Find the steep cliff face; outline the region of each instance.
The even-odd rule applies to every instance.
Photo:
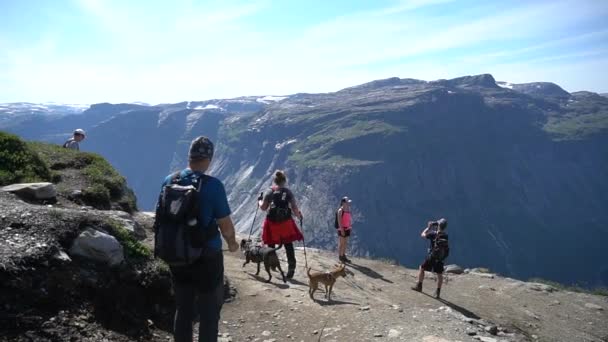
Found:
[[[498,87],[489,74],[446,81],[428,82],[390,79],[344,90],[334,94],[296,95],[271,106],[252,117],[235,121],[220,134],[220,147],[214,171],[227,183],[241,231],[249,229],[255,208],[255,196],[270,185],[270,174],[276,168],[286,168],[307,215],[304,228],[311,244],[326,247],[334,246],[332,213],[342,195],[347,194],[355,200],[356,220],[354,250],[359,253],[393,258],[410,265],[416,265],[427,246],[417,235],[427,220],[444,216],[449,218],[453,244],[452,260],[468,264],[480,260],[499,272],[524,278],[538,275],[567,282],[607,283],[608,268],[580,266],[602,257],[602,246],[595,241],[608,235],[605,226],[608,184],[603,176],[608,168],[607,137],[605,133],[606,101],[581,94],[541,98]]]
[[[608,98],[586,92],[569,94],[554,84],[498,85],[489,74],[430,82],[394,78],[376,81],[328,94],[297,94],[286,97],[256,97],[131,108],[107,107],[105,121],[92,125],[83,147],[103,154],[124,174],[138,195],[140,207],[150,209],[154,204],[160,182],[166,174],[185,165],[188,143],[194,137],[205,133],[217,142],[217,151],[211,172],[225,182],[239,231],[249,232],[255,213],[255,197],[269,188],[271,172],[278,168],[287,170],[290,182],[305,212],[304,229],[310,245],[329,248],[336,246],[332,215],[341,196],[348,195],[354,199],[355,227],[352,248],[354,253],[396,259],[412,267],[425,255],[426,243],[417,236],[428,219],[447,217],[450,223],[453,262],[470,265],[483,264],[498,272],[521,278],[539,276],[570,283],[608,284],[608,269],[592,260],[602,260],[603,241],[607,238],[608,170]],[[261,226],[259,213],[253,232]],[[7,128],[19,132],[27,126]]]

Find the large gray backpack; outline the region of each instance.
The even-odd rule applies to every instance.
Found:
[[[218,232],[217,225],[214,220],[212,225],[203,227],[198,223],[198,216],[200,209],[199,193],[204,183],[208,180],[208,176],[203,175],[198,180],[198,189],[192,185],[180,186],[180,172],[173,174],[170,184],[164,186],[161,192],[157,206],[155,222],[155,246],[154,250],[155,256],[163,260],[170,266],[180,266],[192,264],[203,255],[205,243],[216,236]]]

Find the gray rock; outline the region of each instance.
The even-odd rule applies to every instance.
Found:
[[[498,331],[498,330],[497,326],[492,325],[490,326],[486,326],[484,330],[492,335],[497,335]]]
[[[491,337],[481,336],[476,336],[473,338],[475,338],[483,342],[497,342],[497,339]]]
[[[551,293],[551,292],[555,292],[558,290],[554,287],[546,284],[538,283],[527,283],[527,288],[534,291],[542,292],[546,292]]]
[[[395,329],[390,329],[388,333],[388,337],[391,338],[396,338],[400,336],[401,334],[401,332]]]
[[[469,274],[484,278],[493,279],[495,276],[495,274],[487,273],[483,273],[470,271]]]
[[[50,200],[55,199],[57,194],[54,183],[42,182],[40,183],[24,183],[14,184],[2,187],[1,191],[13,193],[20,197],[27,199],[42,200]]]
[[[128,213],[123,211],[115,210],[109,210],[104,213],[110,216],[117,222],[133,236],[139,239],[146,238],[146,233],[144,228]]]
[[[72,261],[68,254],[61,250],[58,253],[53,256],[53,259],[58,260],[58,261],[67,263]]]
[[[585,306],[586,308],[596,310],[604,310],[604,308],[598,305],[591,303],[586,303]]]
[[[385,336],[381,333],[376,333],[375,332],[374,337],[382,337]]]
[[[463,274],[465,270],[461,267],[457,265],[453,264],[451,265],[446,266],[444,272],[448,273],[457,274]]]
[[[124,259],[124,254],[122,245],[112,236],[88,227],[74,241],[69,252],[72,255],[76,255],[108,264],[108,265],[112,266],[120,264]]]

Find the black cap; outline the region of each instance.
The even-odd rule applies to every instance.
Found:
[[[189,151],[189,160],[193,161],[205,159],[212,159],[214,152],[214,146],[210,139],[204,136],[200,136],[192,141]]]

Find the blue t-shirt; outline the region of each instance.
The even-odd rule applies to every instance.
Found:
[[[223,218],[229,216],[231,212],[228,202],[224,186],[221,181],[216,178],[206,175],[207,179],[200,190],[199,194],[200,198],[200,211],[198,221],[201,228],[206,227],[214,220]],[[184,186],[191,185],[198,188],[198,179],[204,174],[200,172],[194,172],[189,169],[183,169],[180,174],[180,180],[179,184]],[[207,242],[207,247],[217,251],[221,250],[222,243],[220,233],[215,237]],[[163,187],[171,183],[172,175],[168,175],[163,182]]]

